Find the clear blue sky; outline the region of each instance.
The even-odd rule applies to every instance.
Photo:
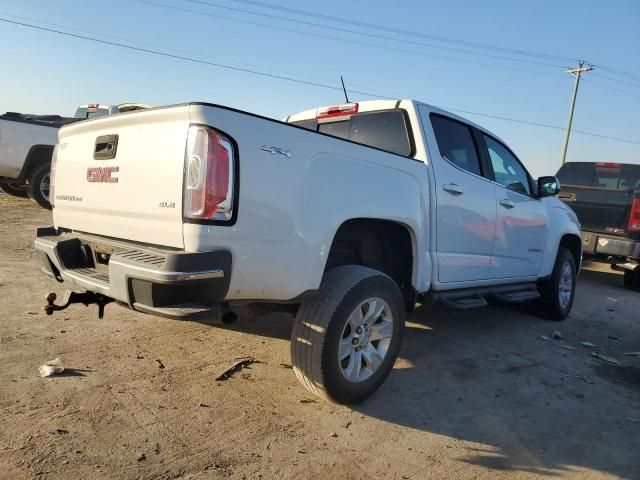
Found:
[[[225,8],[178,0],[151,0],[157,3],[228,17],[222,19],[126,0],[104,2],[76,0],[26,0],[0,3],[0,17],[210,61],[339,86],[339,74],[344,76],[348,87],[398,98],[414,98],[436,105],[561,126],[566,124],[573,79],[560,68],[570,62],[544,59],[529,60],[560,65],[555,67],[484,57],[478,53],[525,58],[306,17],[227,0],[202,0]],[[94,102],[115,103],[130,101],[159,105],[196,100],[219,103],[277,118],[309,108],[342,102],[340,92],[133,51],[0,22],[0,51],[4,71],[0,81],[0,111],[72,115],[78,104]],[[272,4],[466,41],[581,59],[640,75],[640,2],[636,0],[566,0],[502,0],[473,2],[467,0],[374,2],[363,0],[326,0],[322,2],[263,0]],[[640,142],[640,80],[598,69],[586,75],[579,91],[574,128]],[[460,113],[493,131],[508,142],[535,176],[557,170],[564,132]],[[569,149],[568,160],[640,162],[640,145],[574,134]],[[474,54],[362,36],[233,11],[229,7],[474,52]],[[230,20],[255,22],[308,33],[302,34]],[[349,41],[383,46],[378,48]],[[368,98],[354,93],[353,99]]]

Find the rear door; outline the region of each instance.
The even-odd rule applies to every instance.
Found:
[[[435,179],[436,219],[436,244],[435,248],[438,267],[438,280],[443,283],[485,280],[488,274],[493,246],[496,223],[496,204],[493,184],[483,176],[483,169],[475,140],[470,126],[457,120],[439,114],[431,113],[423,106],[419,106]],[[432,131],[434,136],[430,138]]]
[[[533,186],[529,174],[517,158],[506,146],[496,139],[481,132],[481,143],[483,147],[483,155],[487,155],[493,173],[497,213],[496,232],[488,277],[492,279],[516,277],[537,276],[541,265],[548,230],[546,209],[540,200],[533,196]]]
[[[60,130],[55,169],[54,204],[53,217],[56,226],[115,238],[181,248],[183,247],[182,223],[182,195],[185,148],[189,124],[189,105],[150,110],[75,123]]]

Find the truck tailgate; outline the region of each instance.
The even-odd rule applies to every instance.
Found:
[[[82,122],[60,129],[55,170],[54,205],[53,215],[55,226],[94,234],[170,247],[183,248],[182,215],[182,191],[185,148],[190,120],[188,104],[119,115]]]
[[[559,197],[575,211],[584,229],[596,232],[614,234],[625,234],[633,195],[633,191],[625,190],[611,190],[594,187],[587,187],[568,185],[562,185]]]

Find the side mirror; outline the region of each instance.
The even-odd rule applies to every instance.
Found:
[[[544,176],[538,178],[537,182],[538,186],[538,191],[537,193],[539,197],[554,196],[559,193],[560,189],[560,183],[556,176]]]

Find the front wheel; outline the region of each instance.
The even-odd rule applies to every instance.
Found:
[[[398,354],[404,330],[404,304],[400,290],[396,283],[385,274],[369,268],[353,265],[335,267],[325,274],[318,293],[311,301],[302,304],[296,317],[291,338],[291,358],[296,376],[305,387],[313,393],[331,401],[344,404],[360,403],[374,393],[384,381],[392,369]]]
[[[545,317],[557,321],[562,321],[569,315],[574,301],[576,284],[577,270],[575,260],[572,253],[568,249],[561,247],[558,252],[555,264],[550,278],[544,281],[540,286],[541,297],[538,303]]]
[[[44,208],[51,209],[50,198],[49,200],[50,186],[50,164],[46,164],[38,167],[33,171],[29,179],[28,194],[30,198]]]

